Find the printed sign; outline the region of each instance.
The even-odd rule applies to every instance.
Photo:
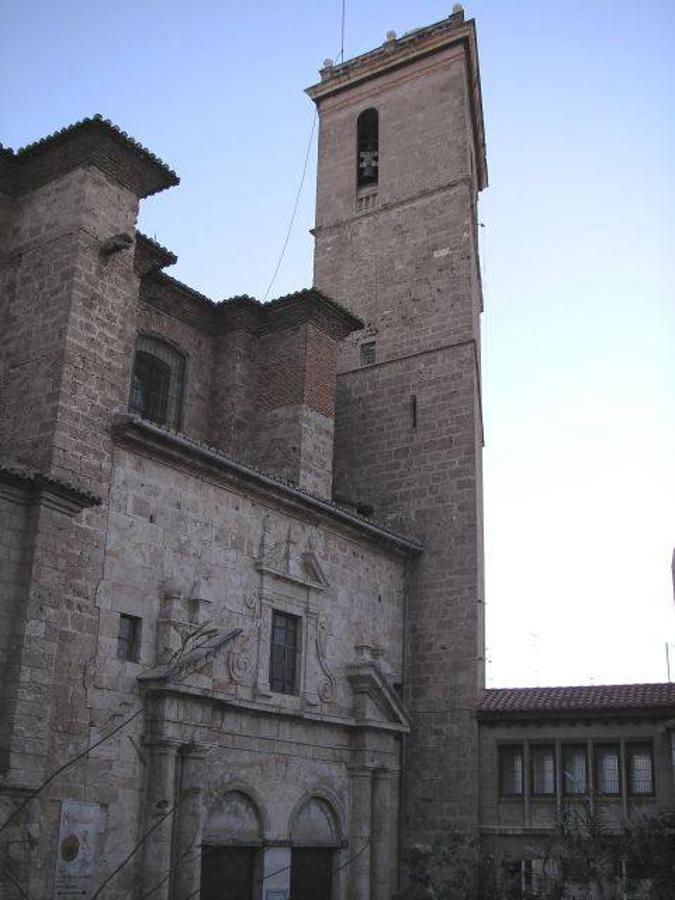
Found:
[[[93,890],[92,879],[99,850],[100,836],[104,828],[104,811],[101,804],[72,801],[62,801],[57,857],[54,900],[70,900],[88,898]]]

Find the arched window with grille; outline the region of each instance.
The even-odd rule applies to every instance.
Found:
[[[372,107],[360,113],[357,120],[357,187],[376,186],[378,182],[379,160],[379,122],[378,111]]]
[[[149,335],[139,334],[137,339],[129,402],[130,411],[159,424],[164,424],[176,429],[180,428],[182,421],[185,368],[185,357],[167,342]]]

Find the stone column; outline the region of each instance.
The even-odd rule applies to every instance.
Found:
[[[143,892],[152,891],[152,900],[169,900],[171,883],[171,853],[175,798],[175,782],[178,744],[174,741],[165,739],[158,739],[147,745],[146,772],[146,785],[142,835],[146,835],[153,829],[143,844],[143,859],[141,877]]]
[[[201,868],[201,847],[203,820],[203,763],[206,753],[203,748],[191,744],[182,748],[178,756],[178,770],[179,787],[174,829],[173,850],[171,860],[171,866],[173,870],[173,896],[178,900],[197,897],[199,893]]]
[[[349,854],[352,861],[349,867],[350,900],[370,900],[371,838],[372,790],[372,770],[365,767],[356,767],[350,770],[351,780],[351,836]]]
[[[392,801],[391,795],[393,782],[391,770],[379,769],[373,773],[372,797],[371,864],[370,880],[371,886],[371,900],[389,900],[391,893]]]

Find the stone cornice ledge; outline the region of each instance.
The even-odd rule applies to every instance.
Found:
[[[400,553],[411,556],[422,552],[423,546],[418,540],[405,537],[348,511],[334,503],[309,494],[295,486],[237,461],[217,450],[200,443],[185,435],[130,415],[117,415],[113,423],[112,436],[117,444],[190,470],[209,475],[225,483],[244,485],[252,492],[275,497],[286,505],[328,518]]]
[[[24,466],[0,462],[0,496],[17,503],[37,503],[75,517],[81,510],[101,504],[101,499],[64,481]]]
[[[312,711],[306,708],[290,709],[271,703],[239,698],[220,692],[180,682],[173,682],[154,679],[151,675],[141,681],[144,696],[167,696],[191,698],[197,702],[207,703],[239,709],[267,715],[333,725],[355,729],[371,729],[376,731],[407,732],[411,729],[407,724],[395,722],[367,721],[349,716],[343,716]]]

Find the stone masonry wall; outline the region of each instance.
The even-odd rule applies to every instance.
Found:
[[[357,644],[381,647],[397,681],[402,665],[403,563],[387,553],[300,518],[230,489],[116,447],[115,452],[115,467],[105,551],[105,576],[97,594],[100,616],[97,653],[86,668],[86,704],[92,725],[92,736],[101,734],[141,704],[137,676],[154,665],[158,650],[157,624],[164,588],[169,581],[187,602],[197,579],[201,579],[200,593],[209,599],[204,615],[215,627],[244,629],[235,649],[248,664],[235,667],[227,655],[208,669],[216,692],[254,702],[258,652],[268,655],[268,643],[257,649],[261,575],[256,565],[263,542],[271,556],[286,553],[290,533],[291,553],[298,554],[312,547],[330,584],[320,598],[320,619],[326,623],[326,664],[337,682],[334,701],[309,708],[314,714],[351,717],[352,695],[346,679],[346,665],[354,660]],[[233,714],[212,724],[211,740],[227,748],[209,777],[222,785],[237,779],[255,787],[272,809],[288,811],[307,788],[323,782],[346,801],[346,763],[352,755],[349,741],[335,739],[331,728],[299,720],[282,725],[252,714]],[[136,750],[142,746],[142,717],[97,750],[77,775],[81,791],[86,783],[86,798],[106,805],[108,824],[101,851],[101,875],[116,864],[132,846],[140,813],[139,787],[144,768]],[[142,618],[140,658],[136,664],[115,658],[120,612]],[[264,701],[268,712],[302,713],[300,698],[277,695]],[[110,896],[124,896],[123,888],[132,884],[135,869],[131,866]],[[284,772],[290,796],[272,790],[276,771]],[[282,816],[274,824],[277,831],[286,826]],[[308,646],[302,651],[312,657],[315,648]],[[272,604],[285,603],[281,595]],[[310,695],[317,685],[307,684]]]

